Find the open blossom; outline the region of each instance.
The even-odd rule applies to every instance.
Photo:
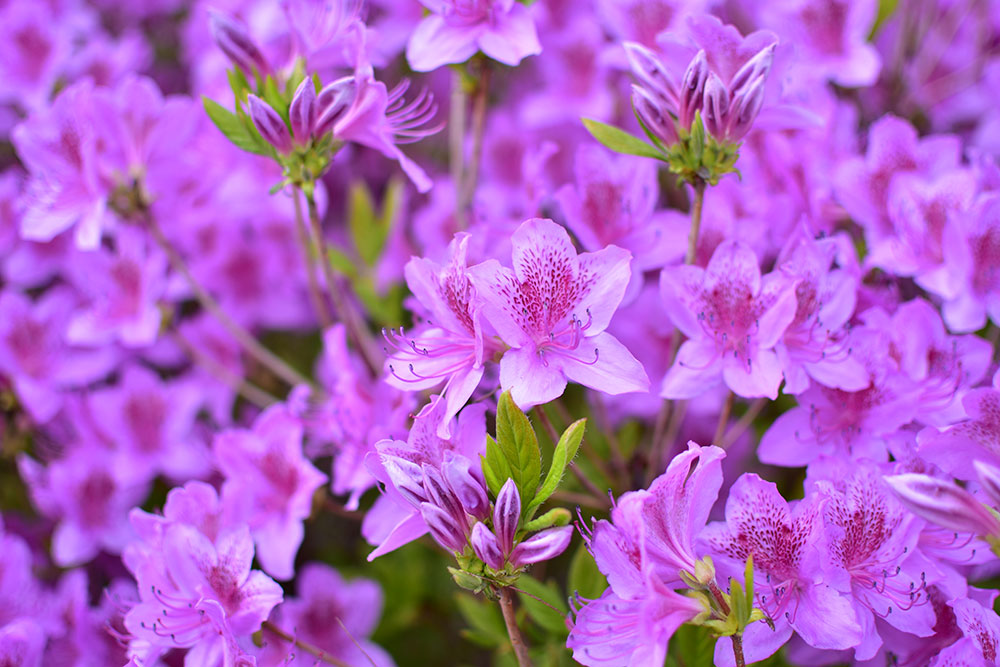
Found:
[[[646,390],[649,381],[640,364],[618,340],[605,331],[624,294],[629,278],[630,253],[613,246],[596,252],[578,254],[564,229],[549,220],[533,219],[523,223],[512,236],[514,270],[503,267],[494,259],[470,268],[473,283],[483,301],[483,315],[510,347],[500,361],[500,382],[522,409],[553,400],[562,394],[569,379],[611,395]]]
[[[535,25],[528,8],[514,0],[419,0],[430,12],[414,30],[406,50],[407,60],[413,70],[427,72],[448,64],[462,63],[479,51],[493,59],[510,66],[516,66],[524,58],[541,52]]]
[[[268,409],[255,420],[252,430],[230,430],[217,434],[213,446],[216,462],[227,478],[222,489],[222,500],[233,519],[248,523],[256,545],[256,556],[266,572],[282,580],[289,579],[294,575],[294,560],[304,534],[303,520],[311,513],[313,493],[328,480],[302,454],[303,425],[284,405],[277,405]]]
[[[401,330],[384,333],[392,348],[386,363],[388,384],[405,391],[428,389],[444,384],[439,394],[446,400],[447,407],[442,414],[438,435],[448,437],[444,429],[468,400],[479,384],[484,372],[484,363],[499,349],[496,340],[485,338],[479,303],[466,266],[469,235],[461,232],[449,245],[450,262],[443,266],[425,258],[412,258],[404,269],[407,283],[421,309],[425,324],[408,333]]]
[[[941,430],[930,427],[918,434],[918,451],[920,456],[950,474],[965,480],[976,479],[974,464],[980,462],[996,466],[1000,465],[1000,391],[993,388],[977,388],[970,391],[961,399],[967,418]]]
[[[722,381],[737,395],[748,397],[766,396],[775,399],[782,377],[779,359],[773,349],[795,317],[797,307],[796,282],[784,280],[772,273],[762,280],[757,258],[750,248],[736,241],[726,241],[717,248],[706,269],[689,265],[667,268],[661,273],[661,292],[671,320],[689,338],[679,349],[677,360],[665,378],[661,394],[668,398],[693,398]]]
[[[148,514],[137,509],[131,513],[131,523],[138,537],[125,548],[123,560],[138,582],[140,601],[129,609],[125,617],[125,626],[131,636],[131,648],[145,659],[153,660],[169,648],[189,648],[187,660],[196,664],[215,665],[225,652],[232,652],[235,637],[246,637],[257,631],[272,609],[283,600],[281,587],[262,572],[250,569],[254,554],[253,543],[248,526],[225,521],[215,489],[198,482],[169,492],[163,516]]]

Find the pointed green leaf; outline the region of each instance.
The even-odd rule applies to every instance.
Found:
[[[593,599],[599,598],[608,585],[606,578],[599,570],[593,557],[584,544],[580,544],[572,559],[569,567],[568,582],[568,593],[573,594],[579,594],[582,598]]]
[[[552,527],[568,525],[572,518],[570,511],[562,507],[557,507],[540,516],[523,524],[521,529],[527,534]]]
[[[494,604],[488,604],[483,600],[463,593],[454,596],[459,612],[472,629],[482,637],[488,638],[493,646],[503,646],[508,640],[506,629],[499,607]]]
[[[508,390],[502,394],[498,405],[496,423],[496,442],[510,469],[510,478],[514,480],[520,493],[525,514],[530,500],[534,498],[541,474],[541,454],[536,435],[527,417],[513,401]]]
[[[250,131],[237,115],[217,103],[206,96],[203,96],[203,104],[206,112],[216,126],[234,145],[243,150],[256,154],[269,156],[273,154],[258,136]]]
[[[554,450],[551,465],[541,486],[538,490],[534,498],[529,504],[528,515],[548,499],[557,489],[562,479],[566,467],[571,463],[577,452],[582,441],[586,425],[586,418],[573,422],[562,434]]]
[[[264,101],[268,103],[282,118],[288,124],[288,103],[279,90],[276,82],[273,76],[269,75],[265,78],[262,94]]]
[[[361,181],[352,186],[349,194],[348,223],[358,255],[367,265],[372,266],[376,263],[383,249],[388,230],[381,224],[381,220],[376,216],[374,202],[368,189]]]
[[[485,457],[481,457],[483,464],[483,471],[490,491],[495,498],[498,495],[499,491],[508,478],[512,478],[512,474],[508,463],[495,440],[491,436],[487,435],[487,444]]]
[[[568,610],[563,596],[554,582],[544,584],[529,576],[523,574],[518,580],[516,586],[522,590],[517,592],[528,616],[549,633],[563,639],[569,634],[565,623]]]
[[[748,609],[753,609],[754,605],[754,579],[753,556],[751,552],[746,562],[744,583],[745,597]]]
[[[249,84],[243,71],[238,68],[233,68],[227,71],[227,77],[232,91],[237,104],[244,102],[250,89]]]
[[[593,137],[607,148],[618,153],[641,156],[661,160],[665,159],[663,155],[657,148],[634,136],[616,127],[587,118],[581,118],[582,122]]]

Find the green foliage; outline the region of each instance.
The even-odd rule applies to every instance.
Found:
[[[522,514],[527,515],[530,499],[534,499],[541,475],[541,454],[536,435],[527,417],[513,401],[508,390],[502,394],[498,404],[496,422],[496,438],[492,443],[488,441],[486,463],[492,467],[497,455],[490,457],[490,444],[496,450],[506,463],[509,472],[508,477],[514,480],[522,498]],[[492,470],[494,479],[502,479],[501,484],[507,479],[500,476],[499,471]]]
[[[363,183],[357,182],[350,188],[348,208],[348,225],[354,245],[360,259],[368,266],[374,266],[383,252],[387,240],[402,203],[403,183],[397,179],[393,179],[388,186],[380,215],[376,212],[375,203],[369,190]]]
[[[735,164],[739,155],[740,143],[720,142],[713,136],[706,134],[700,112],[696,112],[690,131],[678,127],[679,141],[667,148],[667,159],[671,172],[677,175],[680,181],[693,183],[699,179],[715,186],[722,176],[729,173],[736,173]]]
[[[235,145],[243,150],[263,156],[274,156],[274,151],[260,136],[247,120],[228,110],[206,96],[202,96],[203,104],[207,114],[219,130]]]
[[[534,498],[527,507],[526,516],[530,517],[536,508],[546,501],[556,490],[561,482],[567,465],[572,462],[581,444],[586,425],[586,419],[580,419],[573,423],[564,431],[555,447],[550,467]]]
[[[476,597],[462,593],[457,593],[453,598],[460,614],[470,627],[462,631],[462,636],[480,646],[491,649],[505,646],[508,642],[508,636],[501,612],[498,606],[482,598]]]
[[[558,587],[553,581],[544,584],[529,576],[523,575],[517,583],[519,597],[528,617],[536,623],[550,635],[564,641],[568,634],[566,619],[568,608]]]
[[[582,122],[590,134],[603,145],[613,151],[618,153],[664,160],[665,156],[659,149],[632,135],[616,127],[587,118],[581,118]]]
[[[608,586],[606,578],[599,570],[593,557],[585,545],[581,543],[574,554],[569,567],[568,582],[568,589],[569,593],[578,595],[587,599],[597,599]]]
[[[697,667],[714,664],[714,653],[716,638],[705,628],[686,624],[679,627],[671,639],[669,645],[669,652],[664,667]]]

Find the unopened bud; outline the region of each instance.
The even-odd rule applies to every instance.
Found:
[[[766,80],[764,76],[759,76],[758,78],[734,94],[728,120],[728,127],[726,131],[726,137],[731,141],[738,141],[749,131],[763,104]]]
[[[508,479],[501,488],[497,496],[494,509],[493,520],[494,531],[499,543],[502,552],[507,555],[511,552],[519,523],[521,510],[521,501],[518,489],[513,479]]]
[[[729,84],[729,89],[733,91],[734,95],[760,77],[766,78],[770,71],[773,61],[773,56],[775,48],[775,44],[771,44],[760,51],[744,64],[735,74]]]
[[[314,134],[317,138],[323,136],[332,130],[336,124],[344,115],[353,102],[357,94],[357,85],[354,77],[348,76],[337,80],[327,85],[319,92],[316,102],[317,115],[314,128]]]
[[[298,144],[303,145],[311,138],[316,118],[316,95],[315,84],[312,78],[307,76],[300,84],[296,90],[289,108],[290,122],[294,139]]]
[[[690,129],[696,111],[702,109],[705,87],[710,72],[705,51],[700,50],[689,64],[682,81],[682,88],[679,101],[679,121],[684,129]]]
[[[278,113],[264,101],[255,95],[249,93],[248,98],[249,113],[251,120],[263,139],[273,146],[279,153],[286,154],[292,151],[292,140],[287,125]]]
[[[642,85],[666,102],[672,104],[676,104],[678,97],[678,91],[671,76],[659,58],[649,49],[635,42],[625,42],[624,47],[632,72]]]
[[[635,111],[640,121],[648,131],[662,141],[665,146],[671,146],[679,141],[674,119],[664,110],[662,103],[640,86],[633,85],[633,94],[632,99]]]
[[[725,86],[716,74],[711,73],[705,85],[702,115],[706,131],[717,139],[724,139],[726,115],[729,110],[729,94]]]
[[[248,74],[252,75],[256,73],[263,77],[270,73],[269,64],[245,28],[230,17],[220,12],[213,10],[209,10],[210,18],[210,28],[214,41],[225,54],[235,65]]]
[[[933,523],[957,532],[970,532],[980,536],[1000,535],[1000,522],[986,507],[967,491],[954,483],[921,474],[908,473],[886,477],[885,480],[904,504],[917,515]]]
[[[536,534],[518,544],[511,553],[509,559],[512,564],[517,567],[554,558],[562,553],[568,546],[574,531],[572,526],[561,527],[549,529]]]
[[[499,570],[503,568],[505,558],[501,550],[495,535],[488,529],[484,523],[480,522],[473,527],[470,541],[477,556],[481,560],[488,566],[495,570]]]

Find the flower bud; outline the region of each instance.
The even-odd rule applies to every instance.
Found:
[[[1000,521],[981,503],[972,494],[953,483],[916,473],[908,473],[885,477],[886,481],[906,507],[922,518],[948,529],[960,532],[970,532],[980,536],[1000,535]]]
[[[466,532],[454,523],[454,519],[442,509],[428,502],[424,502],[419,505],[421,515],[435,540],[445,548],[454,552],[459,552],[464,549],[466,542]]]
[[[254,125],[262,137],[280,153],[285,154],[292,152],[292,140],[287,126],[279,114],[260,98],[250,93],[248,97],[249,114]]]
[[[710,73],[705,85],[702,115],[706,131],[717,139],[725,139],[724,135],[727,115],[729,108],[729,94],[721,79],[714,73]]]
[[[675,105],[678,97],[677,90],[672,78],[658,57],[650,50],[636,42],[626,42],[624,46],[631,69],[633,73],[643,86],[665,102]]]
[[[291,102],[289,110],[290,122],[294,139],[299,145],[304,145],[311,137],[316,118],[316,99],[315,83],[311,77],[306,77],[297,88]]]
[[[484,523],[480,522],[473,527],[470,541],[478,558],[483,561],[486,565],[495,570],[499,570],[503,568],[504,562],[504,556],[495,535],[488,529]]]
[[[467,513],[481,520],[487,518],[489,514],[489,500],[484,486],[472,473],[470,469],[470,462],[465,456],[455,456],[448,452],[442,467],[443,475],[451,490],[461,503]]]
[[[314,136],[318,138],[333,130],[334,126],[344,115],[353,102],[357,94],[357,87],[354,77],[348,76],[337,80],[327,85],[319,92],[316,102],[316,119],[313,132]]]
[[[766,78],[772,66],[775,46],[773,43],[760,51],[744,64],[735,74],[729,84],[729,89],[736,94],[760,77]]]
[[[748,132],[763,104],[764,93],[766,80],[764,76],[760,76],[734,94],[728,120],[728,127],[726,131],[726,137],[732,141],[738,141]]]
[[[431,503],[444,510],[459,523],[467,521],[466,516],[459,499],[452,493],[440,471],[428,464],[423,464],[422,469],[424,477],[423,484],[427,499]]]
[[[493,522],[493,527],[501,549],[504,554],[510,554],[519,523],[521,508],[521,501],[518,489],[513,479],[508,479],[502,487],[497,496],[494,509]]]
[[[538,533],[518,544],[512,551],[509,559],[512,564],[519,567],[525,565],[551,559],[561,554],[568,546],[574,531],[572,526],[561,527],[549,529]]]
[[[256,72],[261,76],[266,76],[271,71],[267,61],[244,27],[225,14],[214,10],[209,10],[210,18],[210,30],[214,40],[219,47],[234,64],[248,74],[252,75]]]
[[[682,81],[682,87],[679,102],[679,109],[678,116],[682,127],[689,130],[694,119],[694,113],[702,108],[705,86],[710,72],[705,51],[700,50],[689,64]]]
[[[1000,507],[1000,469],[983,461],[974,461],[973,463],[978,479],[983,491],[990,499],[995,507]]]
[[[427,500],[423,484],[423,472],[417,464],[395,456],[382,456],[382,464],[394,486],[407,501],[416,506]]]
[[[674,120],[663,110],[662,103],[658,101],[644,89],[636,85],[632,85],[633,93],[632,100],[635,111],[639,119],[647,129],[667,146],[673,145],[679,141]]]

